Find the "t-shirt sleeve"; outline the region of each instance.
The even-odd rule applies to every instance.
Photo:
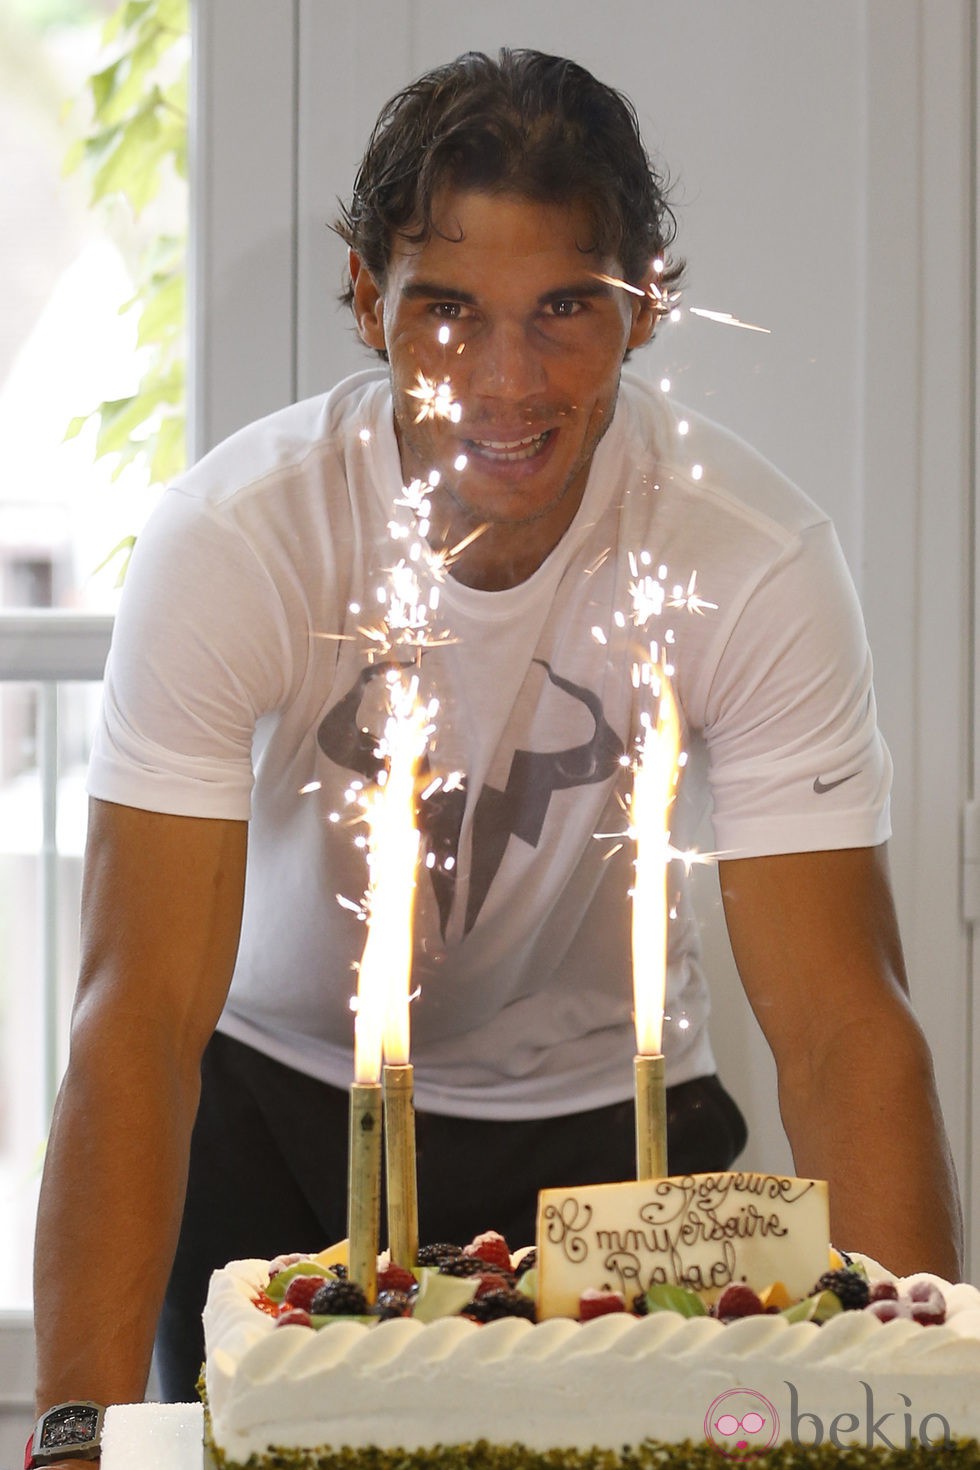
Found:
[[[822,520],[792,537],[720,629],[717,656],[704,700],[703,731],[708,750],[715,836],[719,851],[732,855],[752,856],[878,845],[890,836],[889,795],[893,767],[877,723],[870,654],[857,596],[832,525]]]
[[[252,748],[257,721],[281,702],[289,678],[290,650],[282,608],[273,583],[242,530],[218,509],[173,489],[166,494],[138,539],[116,620],[105,677],[102,710],[90,760],[88,790],[92,796],[120,804],[177,815],[248,819],[253,781]]]

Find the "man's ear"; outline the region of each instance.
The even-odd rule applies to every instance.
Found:
[[[350,249],[348,264],[353,293],[352,305],[358,332],[365,345],[379,351],[385,351],[384,322],[384,297],[372,274],[355,251]]]
[[[651,290],[654,278],[652,267],[646,278],[639,283],[644,288],[645,294],[641,297],[630,293],[630,297],[633,319],[628,338],[628,351],[646,344],[653,336],[660,317],[659,305],[656,301]]]

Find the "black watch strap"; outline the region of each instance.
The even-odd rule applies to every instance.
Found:
[[[90,1401],[71,1401],[53,1406],[40,1416],[27,1443],[24,1464],[25,1470],[35,1470],[67,1459],[92,1460],[100,1457],[104,1410],[102,1406]]]

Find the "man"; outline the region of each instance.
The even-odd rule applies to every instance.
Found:
[[[534,53],[502,53],[499,62],[471,54],[412,85],[381,114],[341,228],[350,247],[350,299],[360,337],[387,365],[235,435],[171,490],[137,550],[107,672],[105,716],[93,757],[82,966],[67,1073],[48,1153],[37,1246],[38,1406],[87,1397],[102,1403],[141,1398],[162,1300],[161,1356],[168,1393],[187,1397],[201,1351],[193,1326],[209,1268],[233,1256],[313,1248],[343,1233],[352,979],[365,931],[347,906],[364,891],[364,856],[344,815],[344,792],[376,774],[383,669],[364,631],[394,558],[389,525],[397,499],[428,505],[420,535],[453,557],[438,616],[453,637],[423,652],[420,673],[442,701],[430,769],[465,773],[419,811],[428,860],[418,884],[414,1024],[423,1237],[463,1237],[492,1226],[526,1239],[538,1185],[629,1176],[632,1158],[629,903],[631,852],[599,836],[622,829],[623,782],[645,695],[631,679],[639,633],[627,614],[630,581],[667,581],[666,606],[644,631],[669,652],[692,765],[672,825],[679,844],[710,789],[727,919],[742,981],[778,1061],[781,1110],[800,1173],[830,1180],[834,1238],[874,1253],[895,1269],[958,1275],[959,1208],[926,1045],[911,1013],[885,863],[889,761],[875,727],[868,652],[852,589],[826,517],[744,445],[621,374],[625,355],[649,342],[678,271],[669,258],[673,222],[627,103],[573,64]],[[682,895],[671,934],[667,1037],[671,1168],[726,1167],[745,1141],[740,1116],[713,1074],[695,925]],[[427,412],[425,395],[447,380],[458,410]],[[695,574],[703,603],[671,593]]]

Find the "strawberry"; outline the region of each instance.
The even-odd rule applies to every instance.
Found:
[[[322,1276],[304,1275],[295,1276],[288,1284],[281,1307],[282,1313],[291,1308],[297,1308],[308,1312],[313,1298],[319,1289],[326,1284],[326,1278]]]
[[[724,1321],[764,1313],[762,1301],[753,1289],[742,1283],[732,1283],[725,1288],[715,1304],[713,1315]]]
[[[475,1237],[471,1243],[464,1247],[463,1254],[470,1257],[476,1257],[490,1265],[499,1267],[506,1272],[511,1272],[511,1253],[503,1236],[497,1231],[488,1231]]]
[[[411,1271],[394,1263],[390,1263],[377,1272],[378,1291],[397,1291],[406,1293],[412,1291],[417,1285],[416,1279]]]
[[[580,1295],[578,1316],[581,1323],[593,1318],[610,1313],[625,1312],[626,1308],[625,1298],[622,1293],[607,1288],[600,1290],[588,1288]]]

